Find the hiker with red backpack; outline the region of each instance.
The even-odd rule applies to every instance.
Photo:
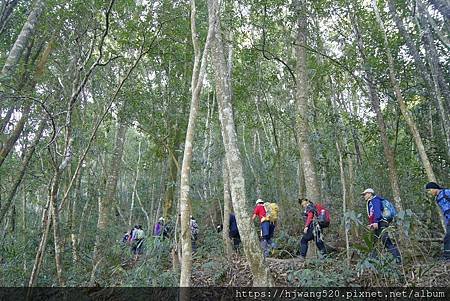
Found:
[[[430,194],[435,197],[435,200],[442,212],[445,219],[446,229],[446,234],[444,238],[444,248],[443,253],[440,259],[446,262],[450,262],[450,189],[446,189],[434,182],[428,182],[425,187]]]
[[[374,189],[368,188],[361,193],[364,199],[367,203],[366,205],[369,222],[368,228],[373,231],[375,241],[381,238],[383,244],[394,257],[397,264],[401,264],[401,258],[400,253],[396,245],[392,243],[388,233],[385,229],[388,228],[390,223],[397,213],[394,206],[387,200],[375,194]],[[370,255],[374,258],[374,252]]]
[[[322,235],[322,229],[328,227],[330,222],[330,218],[329,211],[325,207],[320,204],[314,204],[306,198],[298,199],[300,204],[304,209],[304,215],[306,219],[305,224],[303,231],[303,235],[300,242],[300,255],[299,260],[304,261],[307,253],[309,240],[315,239],[316,246],[319,250],[321,259],[327,254]]]
[[[263,250],[264,257],[268,257],[269,255],[270,231],[270,223],[269,219],[266,215],[266,210],[264,205],[264,201],[261,199],[257,199],[255,208],[254,209],[254,213],[252,217],[252,222],[254,221],[256,217],[259,217],[260,221],[261,233],[262,240],[261,241],[261,246]]]

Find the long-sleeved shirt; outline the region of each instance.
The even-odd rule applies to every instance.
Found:
[[[446,222],[446,224],[450,224],[450,189],[441,189],[439,193],[437,194],[435,199],[441,210],[445,218]]]
[[[265,221],[266,216],[266,212],[265,208],[263,204],[258,204],[254,209],[254,214],[260,218],[260,221],[261,223]]]
[[[154,233],[152,233],[156,236],[158,236],[162,235],[163,229],[163,225],[162,223],[158,221],[155,225],[154,229]]]
[[[375,195],[371,199],[367,201],[367,212],[370,225],[371,224],[375,223],[379,223],[383,218],[382,213],[383,208],[382,207],[382,200],[379,196]]]

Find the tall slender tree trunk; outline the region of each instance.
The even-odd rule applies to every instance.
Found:
[[[378,24],[382,31],[383,35],[385,50],[387,56],[389,69],[389,75],[392,87],[393,87],[397,101],[398,101],[400,109],[403,115],[411,133],[414,139],[418,152],[427,175],[429,181],[437,181],[430,162],[426,153],[425,148],[415,122],[404,101],[396,76],[394,61],[392,55],[390,51],[385,28],[377,7],[375,0],[372,0],[372,6],[374,10]]]
[[[321,196],[320,185],[318,181],[318,177],[316,172],[312,150],[309,139],[309,124],[308,93],[309,85],[308,80],[306,51],[304,46],[307,45],[307,19],[308,15],[307,10],[307,4],[305,0],[297,0],[296,2],[298,15],[297,24],[297,44],[295,47],[295,51],[297,60],[296,67],[296,92],[297,114],[298,145],[302,162],[306,189],[306,197],[314,202],[319,201]]]
[[[447,22],[450,18],[450,4],[448,0],[428,0],[447,20]]]
[[[299,158],[298,163],[298,198],[305,198],[306,196],[306,190],[304,173],[303,169],[302,162],[301,158]]]
[[[93,266],[91,274],[90,283],[94,283],[97,270],[102,270],[103,267],[108,254],[108,250],[107,246],[109,245],[108,229],[109,223],[111,220],[111,208],[113,208],[115,204],[117,186],[121,165],[127,129],[123,116],[119,116],[113,154],[109,165],[110,168],[105,189],[106,195],[103,197],[99,197],[98,204],[98,216],[96,236],[93,259]]]
[[[69,215],[70,242],[72,249],[72,259],[74,264],[78,263],[80,258],[79,256],[78,241],[79,240],[77,231],[76,222],[76,218],[78,210],[78,205],[80,200],[82,200],[82,191],[81,187],[82,171],[80,171],[76,191],[76,195],[71,203]]]
[[[208,96],[207,109],[207,114],[205,123],[204,136],[204,143],[202,151],[202,170],[203,178],[202,193],[204,200],[208,200],[210,196],[209,193],[211,189],[211,183],[210,179],[211,171],[210,173],[211,167],[210,157],[211,153],[211,147],[213,136],[213,131],[212,133],[213,128],[211,125],[211,121],[214,115],[215,103],[215,98],[213,94],[212,97]],[[209,99],[210,99],[211,97],[211,103]]]
[[[43,10],[45,4],[45,0],[36,0],[35,4],[15,42],[9,53],[4,65],[1,71],[0,76],[0,80],[10,76],[13,72],[26,46],[29,39],[33,36],[39,17]]]
[[[347,187],[345,171],[344,162],[340,144],[339,137],[336,137],[336,147],[339,159],[340,176],[341,180],[342,190],[342,208],[343,212],[344,228],[346,247],[346,251],[347,265],[351,266],[350,265],[350,253],[349,236],[349,232],[350,222],[347,217]]]
[[[18,0],[10,0],[6,1],[2,1],[1,4],[2,2],[0,9],[0,35],[2,35],[2,34],[5,29],[7,24],[11,18],[13,10],[17,6]]]
[[[385,50],[387,56],[389,69],[389,75],[392,86],[401,111],[412,135],[414,139],[416,147],[420,157],[429,181],[436,182],[436,178],[426,152],[422,139],[418,130],[415,122],[404,101],[396,76],[394,61],[392,55],[390,51],[387,37],[385,28],[382,20],[375,0],[372,0],[372,6],[374,10],[377,22],[382,31],[383,35]],[[443,217],[441,219],[441,225],[444,230],[446,229]],[[436,203],[436,208],[441,216],[441,212]]]
[[[139,141],[138,148],[138,159],[136,165],[136,173],[133,186],[132,196],[131,201],[130,212],[129,216],[128,225],[132,225],[133,212],[134,208],[135,199],[137,191],[137,184],[139,176],[139,171],[141,156],[141,141]],[[150,231],[150,227],[148,230]]]
[[[423,79],[431,97],[433,98],[436,104],[444,131],[446,142],[448,159],[450,156],[450,122],[448,118],[449,111],[445,107],[444,102],[450,103],[450,95],[448,99],[442,99],[443,95],[439,86],[439,77],[438,75],[440,71],[439,63],[437,57],[437,52],[434,46],[427,22],[423,22],[425,46],[426,50],[427,50],[430,64],[431,78],[429,73],[421,59],[419,52],[406,29],[404,24],[398,13],[394,0],[389,0],[388,3],[390,12],[394,20],[399,31],[405,40],[405,42]],[[421,11],[421,7],[419,4],[419,11],[423,17],[424,13]]]
[[[224,158],[223,163],[223,178],[224,196],[224,200],[223,223],[223,238],[225,249],[225,254],[229,257],[232,253],[232,247],[231,242],[229,236],[229,228],[230,222],[229,224],[230,218],[229,218],[231,211],[231,206],[232,208],[231,202],[230,183],[228,169],[227,165],[226,158]]]
[[[3,203],[5,204],[1,207],[0,214],[0,224],[1,224],[9,209],[9,208],[13,202],[14,198],[16,195],[17,190],[21,183],[23,179],[31,159],[34,154],[35,149],[40,139],[45,128],[46,123],[45,119],[41,120],[34,138],[24,159],[21,167],[19,175],[16,179],[12,188],[5,201]]]
[[[55,172],[50,190],[50,204],[52,221],[53,227],[54,241],[55,259],[57,275],[58,282],[61,287],[65,287],[65,280],[63,276],[62,255],[62,244],[60,232],[59,217],[57,198],[61,179],[62,172],[59,168]]]
[[[181,170],[180,187],[181,238],[182,250],[181,272],[180,279],[180,287],[189,287],[191,283],[192,263],[192,251],[190,227],[191,203],[189,199],[190,181],[190,172],[192,157],[196,120],[198,112],[200,94],[202,89],[204,76],[206,71],[207,57],[212,34],[212,29],[210,25],[202,55],[201,51],[196,27],[196,11],[195,0],[191,0],[191,28],[192,40],[194,48],[194,64],[192,76],[191,88],[192,94],[190,111],[188,125],[186,133],[185,146],[183,156],[183,161]],[[181,294],[182,299],[189,296]]]
[[[245,124],[244,127],[242,138],[242,148],[243,150],[248,163],[247,163],[249,167],[255,181],[255,195],[258,197],[262,196],[261,195],[261,180],[259,175],[255,170],[254,165],[253,167],[253,162],[250,157],[248,153],[246,145],[245,132]]]
[[[15,109],[15,106],[11,106],[6,113],[4,118],[2,118],[0,125],[0,138],[5,131],[9,123],[13,113]],[[0,149],[4,148],[3,147],[3,141],[0,140]]]
[[[371,106],[376,115],[376,121],[379,129],[380,137],[382,142],[384,155],[386,159],[390,185],[392,190],[394,201],[398,209],[402,210],[403,206],[402,206],[400,189],[394,155],[388,139],[386,127],[383,115],[380,106],[380,102],[372,73],[369,67],[361,34],[360,33],[357,22],[352,13],[353,28],[356,36],[359,53],[363,61],[363,66],[367,81],[367,85],[369,92],[369,97],[371,102]]]
[[[169,150],[167,160],[168,165],[168,169],[166,185],[164,197],[163,212],[163,216],[167,221],[172,214],[173,210],[174,198],[177,180],[178,172],[179,172],[177,159]],[[177,123],[176,126],[171,129],[174,135],[172,146],[172,150],[178,149],[180,140],[180,131]]]
[[[4,144],[0,150],[0,168],[6,158],[11,151],[13,149],[14,145],[20,136],[28,119],[31,109],[31,104],[27,104],[24,108],[22,115],[15,127],[13,131]]]
[[[37,252],[36,253],[35,262],[31,273],[30,278],[28,285],[31,288],[36,285],[38,275],[40,271],[45,253],[46,246],[51,223],[50,208],[50,198],[43,210],[42,220],[41,222],[43,231]]]
[[[213,65],[219,109],[219,115],[229,175],[233,208],[234,208],[245,254],[253,275],[253,286],[266,287],[274,285],[269,269],[265,263],[262,252],[260,248],[256,234],[252,227],[251,220],[246,204],[245,185],[241,155],[238,146],[238,140],[235,127],[231,100],[232,94],[224,51],[224,47],[221,34],[219,8],[215,0],[208,0],[208,8],[210,16],[209,22],[210,26],[214,28],[214,34],[212,42],[211,57]]]
[[[450,94],[449,85],[444,77],[444,73],[440,66],[439,57],[430,28],[428,20],[431,18],[425,10],[419,0],[418,5],[417,5],[424,33],[423,38],[431,73],[431,79],[429,79],[430,85],[430,89],[434,89],[436,95],[437,109],[443,126],[447,149],[448,158],[450,159],[450,121],[448,117],[450,114]]]

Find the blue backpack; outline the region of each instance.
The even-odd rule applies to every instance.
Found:
[[[397,211],[395,207],[390,201],[386,199],[382,199],[382,216],[385,221],[390,222],[397,216]]]

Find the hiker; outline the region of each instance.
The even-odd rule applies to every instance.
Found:
[[[139,225],[135,225],[130,231],[129,239],[129,243],[131,247],[131,253],[134,255],[136,252],[136,245],[135,243],[138,226]]]
[[[428,182],[425,187],[430,194],[435,197],[435,201],[439,206],[443,214],[445,219],[446,229],[446,234],[444,238],[444,243],[443,241],[444,247],[443,253],[440,258],[440,259],[450,263],[450,189],[446,189],[442,187],[434,182]]]
[[[262,199],[257,199],[255,208],[254,209],[254,213],[252,217],[252,222],[254,221],[256,217],[259,217],[260,221],[261,233],[261,246],[263,250],[264,257],[268,257],[269,255],[270,232],[270,224],[269,220],[266,216],[266,210],[264,206],[264,203]]]
[[[195,252],[197,248],[197,243],[196,245],[197,239],[197,237],[199,232],[198,225],[196,221],[191,214],[190,219],[190,223],[189,225],[191,233],[192,249],[193,252]]]
[[[124,235],[121,241],[121,243],[122,247],[126,247],[126,246],[128,243],[130,235],[130,232],[126,231],[125,233],[124,231]]]
[[[175,225],[174,227],[174,221],[170,219],[169,220],[168,222],[164,224],[163,231],[163,237],[167,239],[173,237]]]
[[[162,217],[160,217],[157,223],[156,223],[154,227],[153,236],[157,237],[161,237],[163,235],[164,231],[164,218]]]
[[[369,188],[360,193],[364,199],[367,203],[366,206],[369,222],[368,228],[373,231],[375,240],[381,239],[382,242],[395,259],[396,263],[401,264],[401,258],[400,253],[398,249],[395,244],[393,244],[389,236],[389,235],[385,229],[389,227],[389,221],[383,215],[383,198],[376,195],[373,189]],[[373,252],[372,255],[373,258]]]
[[[240,242],[241,242],[235,215],[234,213],[230,213],[229,216],[229,236],[230,238],[233,242],[233,249],[236,251],[240,250],[239,249]]]
[[[137,261],[139,257],[143,252],[143,245],[145,233],[144,232],[141,225],[137,225],[134,231],[133,232],[133,239],[132,237],[133,243],[133,253],[135,256],[135,261]]]
[[[300,242],[300,255],[299,259],[304,262],[308,249],[308,243],[314,238],[316,245],[319,250],[321,259],[327,254],[326,250],[322,235],[322,229],[321,225],[317,221],[318,214],[326,209],[320,204],[314,205],[311,201],[306,198],[298,199],[300,204],[304,209],[305,225],[303,231],[303,235]]]
[[[276,226],[277,225],[279,208],[274,199],[272,202],[268,202],[264,203],[264,205],[266,212],[266,218],[268,218],[270,224],[269,225],[269,240],[268,242],[272,248],[276,248],[276,245],[272,240]]]

